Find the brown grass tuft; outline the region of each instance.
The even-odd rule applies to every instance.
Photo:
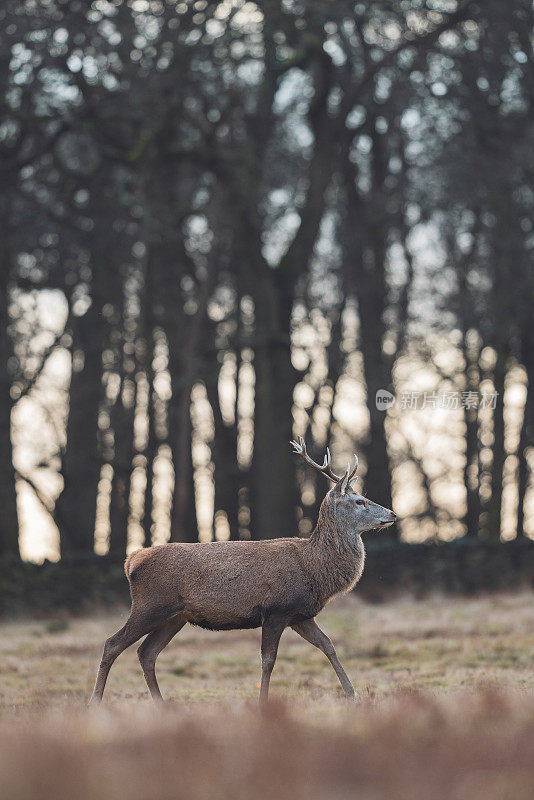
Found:
[[[264,716],[250,703],[209,706],[174,704],[161,711],[133,705],[131,709],[109,707],[95,711],[67,710],[11,717],[6,714],[0,724],[0,796],[12,800],[72,800],[120,800],[154,800],[222,798],[237,800],[336,798],[415,800],[509,800],[530,800],[534,795],[534,699],[518,692],[505,693],[488,690],[438,699],[428,693],[402,692],[390,699],[349,707],[336,702],[322,720],[307,720],[304,705],[275,702]]]

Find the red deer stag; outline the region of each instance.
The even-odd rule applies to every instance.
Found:
[[[155,672],[156,658],[187,622],[211,630],[262,628],[261,650],[262,666],[260,703],[266,701],[281,634],[289,626],[328,657],[348,698],[354,698],[354,690],[339,661],[332,643],[315,622],[315,617],[332,597],[351,590],[362,575],[365,555],[360,533],[391,526],[397,517],[394,513],[355,492],[352,486],[358,462],[341,477],[332,472],[329,449],[321,467],[308,456],[303,437],[291,445],[305,462],[335,483],[321,504],[317,526],[309,538],[284,538],[260,541],[233,541],[198,543],[171,543],[135,551],[126,559],[125,570],[130,586],[132,602],[130,616],[122,629],[106,641],[91,702],[101,701],[109,670],[119,654],[148,633],[137,652],[153,700],[162,700]]]

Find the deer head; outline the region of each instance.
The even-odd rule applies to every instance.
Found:
[[[352,483],[356,480],[355,476],[358,465],[358,458],[354,454],[355,464],[351,469],[350,462],[344,475],[339,476],[333,472],[331,465],[331,456],[328,447],[322,465],[318,464],[308,455],[303,437],[298,436],[297,441],[291,441],[295,453],[299,454],[307,464],[336,484],[328,492],[321,506],[321,512],[333,517],[345,527],[359,534],[370,530],[381,529],[391,526],[396,521],[396,514],[392,511],[379,505],[354,491]]]

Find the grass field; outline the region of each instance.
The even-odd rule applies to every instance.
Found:
[[[284,632],[271,684],[272,709],[262,717],[256,709],[259,674],[259,631],[212,633],[187,626],[159,658],[158,674],[163,694],[170,702],[161,710],[152,706],[133,647],[119,658],[111,672],[102,708],[85,710],[105,638],[122,626],[127,610],[81,618],[56,617],[35,621],[4,622],[0,627],[0,798],[19,800],[30,798],[175,798],[352,798],[367,798],[523,800],[534,798],[534,594],[517,594],[474,599],[435,598],[418,602],[408,599],[371,606],[352,596],[333,602],[318,619],[330,636],[362,702],[352,706],[343,701],[335,674],[323,655],[291,631]]]

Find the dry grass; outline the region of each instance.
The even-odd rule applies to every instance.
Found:
[[[381,605],[368,605],[352,596],[333,601],[318,619],[322,627],[333,639],[340,658],[357,690],[362,696],[380,697],[402,689],[461,690],[489,684],[507,688],[534,689],[534,596],[530,594],[492,596],[482,599],[436,598],[419,602],[408,599]],[[60,618],[0,624],[0,708],[30,708],[81,703],[90,695],[104,640],[122,625],[128,611],[86,618]],[[259,631],[209,632],[187,625],[160,657],[157,670],[164,697],[177,701],[218,701],[256,698],[259,675]],[[322,654],[289,630],[283,635],[271,686],[273,696],[308,699],[327,707],[340,692],[335,674]],[[118,659],[111,672],[104,700],[115,702],[130,700],[145,703],[150,702],[133,646]]]
[[[347,706],[340,697],[335,676],[323,655],[289,631],[284,634],[272,682],[273,710],[261,718],[255,704],[259,674],[259,632],[210,633],[186,627],[158,661],[161,689],[171,701],[163,711],[152,708],[133,648],[122,656],[112,670],[102,709],[86,711],[83,704],[90,693],[103,641],[121,625],[125,614],[2,624],[0,630],[0,796],[9,800],[118,797],[139,800],[226,798],[358,798],[478,800],[530,800],[534,795],[534,600],[533,595],[498,595],[476,600],[437,598],[423,602],[404,600],[380,606],[366,605],[352,596],[335,602],[321,615],[321,626],[334,638],[339,655],[363,700],[358,706]]]

